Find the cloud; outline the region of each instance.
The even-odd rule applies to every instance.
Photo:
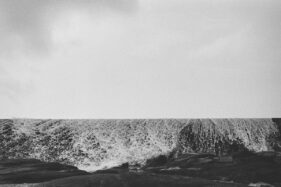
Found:
[[[58,19],[73,21],[66,18],[73,12],[83,13],[90,17],[93,20],[101,19],[109,14],[118,15],[129,15],[135,11],[137,7],[137,0],[92,0],[94,1],[86,0],[23,0],[19,1],[15,0],[0,0],[0,76],[0,95],[6,100],[11,100],[17,103],[23,99],[23,95],[32,92],[37,86],[32,82],[36,81],[34,77],[41,68],[37,66],[44,66],[43,62],[50,63],[52,62],[43,59],[47,58],[52,54],[55,45],[53,37],[54,29],[55,31],[54,25]]]
[[[9,53],[13,56],[13,52],[25,51],[28,54],[44,52],[47,52],[50,47],[51,44],[52,46],[50,32],[51,34],[51,23],[55,20],[62,14],[69,11],[76,10],[103,14],[103,12],[114,12],[117,14],[126,14],[135,11],[137,4],[136,0],[79,0],[23,0],[19,1],[15,0],[0,0],[0,36],[1,42],[0,47],[2,55]],[[93,15],[92,19],[96,19]]]

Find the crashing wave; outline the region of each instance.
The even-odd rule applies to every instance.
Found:
[[[272,150],[272,147],[268,139],[278,132],[276,124],[270,119],[144,119],[122,120],[44,120],[22,119],[15,119],[11,120],[0,120],[0,158],[32,158],[39,159],[43,161],[53,161],[73,165],[83,170],[92,171],[108,168],[120,165],[124,163],[144,165],[147,160],[160,155],[168,155],[174,152],[180,153],[189,152],[223,152],[233,149],[233,145],[242,145],[245,149],[256,152]]]

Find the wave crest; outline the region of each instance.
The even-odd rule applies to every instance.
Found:
[[[33,158],[45,161],[54,161],[69,164],[76,166],[80,169],[91,171],[117,166],[124,163],[135,164],[144,164],[148,159],[162,155],[168,155],[174,151],[183,152],[216,152],[216,147],[219,141],[223,145],[232,144],[237,141],[247,149],[254,151],[265,151],[270,149],[267,143],[267,137],[271,134],[276,132],[277,128],[271,119],[179,119],[131,120],[38,120],[17,119],[13,120],[0,120],[0,129],[1,133],[0,137],[1,147],[4,148],[0,155],[4,158]]]

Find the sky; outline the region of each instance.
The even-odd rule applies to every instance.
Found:
[[[138,0],[0,0],[0,118],[167,118],[236,117],[281,117],[281,1],[273,0]]]

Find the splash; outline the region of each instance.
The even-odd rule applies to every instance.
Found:
[[[0,158],[33,158],[45,161],[53,161],[72,165],[87,171],[94,171],[109,168],[120,165],[124,163],[144,165],[148,159],[162,155],[168,155],[176,151],[181,152],[216,152],[218,142],[225,145],[230,145],[238,141],[247,149],[253,151],[266,151],[271,149],[267,140],[270,135],[276,133],[277,129],[275,123],[270,119],[153,119],[119,120],[43,120],[16,119],[12,120],[0,120],[0,145],[1,147]],[[220,146],[220,149],[224,149],[224,146]]]

